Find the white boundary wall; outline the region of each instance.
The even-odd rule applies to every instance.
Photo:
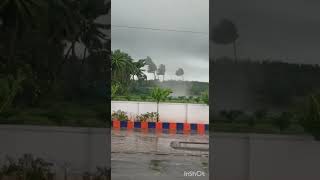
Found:
[[[160,120],[163,122],[178,122],[185,123],[183,122],[194,123],[200,123],[209,124],[209,106],[202,104],[198,104],[176,103],[160,103],[159,108]],[[125,101],[111,101],[111,110],[114,111],[120,110],[124,111],[128,113],[129,118],[133,118],[137,116],[135,115],[142,114],[148,112],[157,112],[157,107],[156,103],[152,102],[147,102]]]
[[[245,134],[235,134],[213,133],[210,139],[210,163],[210,172],[214,172],[210,176],[210,180],[320,180],[320,141],[314,141],[312,137],[306,136],[292,136]]]
[[[85,128],[63,127],[28,126],[20,125],[17,126],[13,125],[0,125],[0,166],[4,161],[7,155],[16,159],[27,153],[43,159],[49,162],[54,163],[54,167],[57,173],[64,172],[65,167],[72,173],[94,172],[97,166],[110,168],[110,129],[104,128]]]

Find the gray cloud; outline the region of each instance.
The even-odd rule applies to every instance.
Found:
[[[208,34],[198,34],[181,32],[163,31],[155,31],[139,29],[131,29],[112,26],[112,49],[120,49],[128,53],[135,59],[140,59],[149,56],[154,60],[156,64],[165,64],[167,69],[167,79],[175,79],[175,70],[181,67],[185,70],[185,80],[209,81],[209,38]],[[112,25],[116,25],[140,27],[146,27],[164,29],[170,29],[194,31],[208,33],[209,25],[209,0],[133,0],[117,0],[112,2]]]
[[[310,0],[303,1],[299,0],[285,0],[281,1],[277,0],[244,0],[240,1],[234,0],[215,0],[210,9],[213,13],[211,14],[210,23],[212,25],[218,22],[222,18],[228,18],[234,21],[238,27],[240,37],[237,43],[240,56],[258,59],[268,58],[279,59],[294,63],[319,63],[318,59],[320,54],[319,47],[320,38],[319,34],[320,30],[320,13],[319,9],[320,5],[320,1]],[[231,56],[233,47],[216,45],[212,43],[211,50],[213,56]]]

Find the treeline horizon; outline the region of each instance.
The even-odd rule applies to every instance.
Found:
[[[214,96],[213,102],[216,108],[221,109],[228,107],[228,109],[241,109],[245,110],[262,109],[287,109],[298,104],[307,96],[313,93],[318,93],[320,90],[320,66],[317,64],[297,64],[276,60],[256,60],[247,58],[243,59],[235,59],[227,57],[221,57],[210,60],[210,81],[213,88],[209,90]]]

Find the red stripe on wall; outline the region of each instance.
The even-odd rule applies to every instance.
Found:
[[[134,127],[134,122],[132,121],[128,121],[127,124],[127,129],[133,129]]]
[[[204,134],[205,132],[205,125],[203,124],[197,124],[197,130],[199,134]]]
[[[156,129],[162,129],[162,122],[156,122]]]
[[[148,129],[148,122],[141,122],[141,129]]]
[[[184,123],[184,125],[183,130],[187,132],[191,130],[190,124],[188,123]]]
[[[172,130],[176,130],[176,123],[169,123],[169,129]]]
[[[120,121],[118,120],[114,120],[113,123],[113,127],[116,128],[120,128]]]

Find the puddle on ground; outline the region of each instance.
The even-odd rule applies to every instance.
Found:
[[[154,171],[154,174],[159,175],[165,172],[165,166],[164,164],[165,160],[150,160],[149,168]]]

